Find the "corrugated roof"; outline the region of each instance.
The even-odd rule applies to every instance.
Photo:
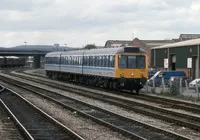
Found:
[[[180,34],[179,40],[180,39],[195,39],[200,38],[200,34]]]
[[[150,43],[157,44],[170,43],[174,43],[176,41],[172,40],[140,40],[143,41],[146,43],[149,43],[152,44]]]
[[[107,40],[105,44],[105,47],[110,47],[114,45],[115,44],[117,44],[117,46],[125,45],[129,45],[131,42],[131,40]]]
[[[156,47],[150,48],[153,49],[159,49],[166,48],[179,47],[186,46],[199,45],[200,43],[200,38],[197,39],[189,40],[176,43],[169,44]]]

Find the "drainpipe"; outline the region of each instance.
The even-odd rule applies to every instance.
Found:
[[[197,73],[196,77],[200,78],[199,77],[199,44],[197,47]]]
[[[156,52],[154,48],[154,66],[156,66]]]
[[[169,47],[168,49],[168,71],[169,69]]]

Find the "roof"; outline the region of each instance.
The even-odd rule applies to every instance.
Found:
[[[157,44],[162,43],[172,43],[176,41],[172,40],[169,40],[165,39],[167,40],[140,40],[143,41],[146,43],[159,43]]]
[[[128,52],[133,52],[131,53],[136,52],[144,53],[146,52],[142,49],[137,47],[127,46],[129,47],[122,47],[106,48],[98,49],[82,50],[71,51],[63,52],[53,52],[46,54],[45,58],[46,57],[53,56],[58,56],[62,54],[63,55],[79,55],[84,53],[84,55],[89,55],[93,54],[93,55],[97,54],[101,54],[114,55],[115,53]]]
[[[146,45],[149,49],[150,48],[154,47],[168,44],[175,43],[175,41],[173,40],[141,40],[144,44],[145,42],[145,47]]]
[[[195,39],[200,38],[200,34],[180,34],[179,40],[180,38],[180,40],[184,40]]]
[[[128,45],[133,41],[131,40],[109,40],[107,41],[106,42],[105,47],[111,47],[112,44],[117,44],[113,46],[115,46],[115,47],[123,45]]]
[[[156,47],[150,48],[153,49],[160,49],[165,48],[180,47],[187,46],[200,45],[200,38],[196,39],[194,39],[180,42],[169,44]]]

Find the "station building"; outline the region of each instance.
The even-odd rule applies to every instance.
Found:
[[[193,39],[191,40],[183,41],[175,43],[159,46],[151,48],[151,64],[158,69],[163,70],[181,70],[185,71],[186,75],[187,76],[192,79],[199,78],[200,76],[200,70],[199,72],[200,64],[199,56],[200,54],[200,39]]]

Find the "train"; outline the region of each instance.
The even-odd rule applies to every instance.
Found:
[[[24,67],[25,63],[25,58],[21,58],[14,56],[0,56],[0,68],[5,68],[20,67]]]
[[[148,78],[148,57],[146,52],[142,49],[138,47],[127,46],[125,47],[106,48],[83,50],[74,50],[62,52],[50,52],[45,55],[45,62],[44,66],[46,74],[49,78],[61,80],[65,80],[75,82],[82,84],[87,84],[92,86],[96,86],[110,89],[119,91],[124,90],[128,90],[132,92],[136,91],[137,94],[144,86]]]

